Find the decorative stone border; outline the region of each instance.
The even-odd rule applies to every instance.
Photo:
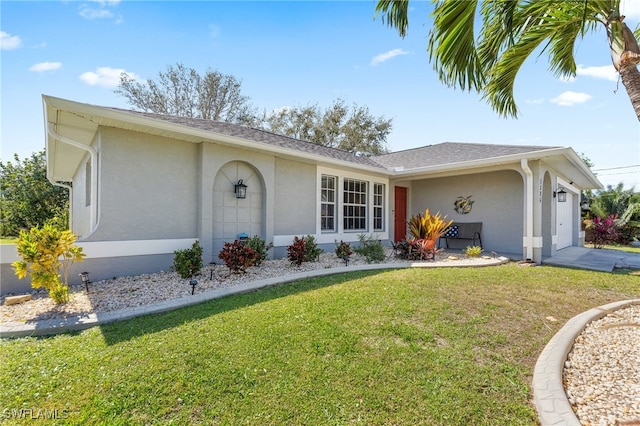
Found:
[[[617,310],[635,304],[640,304],[640,299],[615,302],[601,306],[582,313],[572,318],[554,335],[545,347],[539,357],[535,366],[532,383],[534,403],[542,426],[554,425],[575,426],[581,426],[580,422],[574,413],[566,395],[563,382],[563,375],[564,365],[568,355],[571,350],[576,339],[590,322],[600,319]]]

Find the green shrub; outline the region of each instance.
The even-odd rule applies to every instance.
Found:
[[[187,279],[199,274],[203,266],[202,255],[202,248],[198,240],[196,240],[190,249],[175,250],[174,253],[173,267],[175,270],[183,279]]]
[[[255,235],[246,241],[245,245],[253,249],[256,253],[256,257],[254,261],[254,266],[259,266],[266,260],[267,256],[267,252],[273,247],[273,243],[266,244],[266,241],[261,239],[258,235]]]
[[[83,260],[82,248],[73,244],[76,240],[76,235],[68,230],[61,230],[49,224],[45,224],[42,228],[36,227],[32,228],[28,231],[20,231],[18,240],[16,242],[16,249],[21,260],[12,263],[19,280],[30,274],[32,288],[39,288],[43,287],[48,291],[51,298],[58,304],[67,303],[69,299],[68,292],[68,277],[69,269],[72,263]],[[63,281],[60,280],[61,270],[63,275]]]
[[[467,246],[464,252],[467,256],[472,257],[477,257],[481,254],[483,250],[482,247],[478,246]]]
[[[324,251],[318,247],[314,236],[308,234],[305,238],[305,256],[304,261],[309,262],[313,262],[318,260],[320,255]]]
[[[341,240],[339,243],[337,241],[335,242],[336,246],[335,252],[337,257],[342,259],[347,258],[353,254],[353,251],[352,251],[349,243]]]
[[[288,258],[292,264],[299,266],[304,262],[310,262],[317,261],[319,256],[324,251],[318,247],[314,236],[308,235],[305,237],[294,237],[293,244],[287,247]]]
[[[355,252],[365,257],[366,261],[369,263],[379,263],[386,259],[386,255],[385,250],[380,240],[373,237],[373,235],[368,236],[364,234],[358,236],[360,243],[359,247],[355,248]]]
[[[255,265],[255,261],[258,256],[257,252],[247,245],[244,244],[237,240],[232,243],[226,242],[218,256],[233,273],[246,272],[247,268]]]

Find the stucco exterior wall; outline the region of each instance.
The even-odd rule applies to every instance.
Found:
[[[522,252],[523,242],[523,179],[517,171],[498,171],[477,174],[413,181],[409,192],[408,211],[409,216],[422,212],[428,207],[432,213],[438,212],[457,222],[483,222],[481,235],[484,249],[504,253],[518,254]],[[465,215],[457,213],[454,209],[457,196],[471,196],[474,203],[471,212]],[[468,241],[450,242],[451,247],[463,248],[471,243]]]
[[[101,131],[99,190],[100,208],[96,230],[84,239],[88,241],[104,241],[161,239],[197,237],[197,208],[198,194],[197,145],[190,143],[139,133],[104,127]]]
[[[87,174],[91,175],[90,157],[87,155],[75,175],[72,186],[72,199],[73,199],[71,216],[72,220],[71,228],[74,233],[81,239],[90,234],[91,230],[91,212],[92,204],[97,202],[96,195],[92,193],[91,188],[87,188],[88,179]],[[91,200],[86,200],[88,195]]]
[[[282,159],[276,159],[276,168],[274,194],[274,234],[279,235],[304,235],[316,233],[316,218],[318,209],[316,203],[318,190],[316,184],[317,179],[316,166]]]

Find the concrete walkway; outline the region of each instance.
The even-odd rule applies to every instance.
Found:
[[[582,247],[568,247],[561,250],[557,251],[553,257],[543,258],[542,264],[556,266],[607,272],[611,272],[616,268],[640,269],[640,253],[630,253],[618,250],[597,249]]]

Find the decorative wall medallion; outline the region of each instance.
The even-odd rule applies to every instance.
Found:
[[[471,198],[472,196],[471,195],[466,197],[458,196],[455,202],[454,203],[455,207],[455,211],[460,214],[467,214],[472,210],[472,206],[474,202]]]

